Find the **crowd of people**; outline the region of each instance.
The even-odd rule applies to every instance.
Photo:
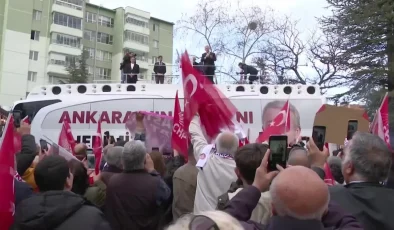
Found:
[[[18,131],[21,135],[22,150],[15,154],[15,209],[13,230],[53,229],[93,230],[154,230],[158,229],[179,230],[240,230],[244,229],[273,230],[300,229],[304,230],[343,229],[394,230],[394,219],[390,218],[394,205],[394,191],[390,182],[391,177],[392,153],[384,141],[377,136],[368,133],[356,132],[347,145],[334,156],[329,156],[327,149],[320,151],[311,137],[305,147],[296,143],[290,147],[286,169],[278,165],[276,171],[266,171],[270,153],[268,143],[246,144],[240,148],[238,135],[225,130],[217,136],[214,147],[208,143],[201,128],[200,118],[196,115],[189,126],[190,140],[187,160],[176,151],[170,153],[148,152],[143,141],[138,140],[113,142],[106,140],[99,174],[87,165],[87,147],[83,144],[77,144],[74,149],[75,159],[68,161],[61,156],[45,150],[36,145],[35,137],[30,134],[30,125],[22,124]],[[328,186],[324,181],[327,163],[336,181],[334,186]]]

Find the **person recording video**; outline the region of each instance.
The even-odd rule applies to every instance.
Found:
[[[255,68],[251,66],[247,65],[243,63],[239,63],[238,65],[241,70],[242,70],[239,74],[243,75],[245,80],[247,79],[247,75],[249,74],[248,81],[249,79],[249,84],[254,84],[252,83],[258,79],[257,74],[258,76],[258,70]]]

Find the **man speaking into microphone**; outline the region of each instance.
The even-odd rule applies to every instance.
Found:
[[[215,84],[213,79],[215,74],[215,65],[216,57],[215,53],[211,52],[211,50],[209,46],[205,46],[205,53],[202,54],[201,60],[204,66],[204,72],[206,77],[214,84]]]

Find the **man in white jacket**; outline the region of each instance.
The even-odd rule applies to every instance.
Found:
[[[194,149],[194,156],[196,159],[199,170],[197,178],[197,184],[194,208],[194,213],[196,213],[215,210],[217,205],[217,197],[226,192],[228,189],[231,183],[237,179],[237,177],[234,171],[235,167],[234,155],[238,148],[239,143],[238,138],[234,133],[228,132],[222,132],[216,139],[214,145],[210,145],[207,141],[202,130],[199,116],[195,116],[192,121],[189,127],[189,131]]]

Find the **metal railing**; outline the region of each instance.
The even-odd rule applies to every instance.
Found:
[[[149,76],[145,74],[123,74],[123,78],[120,79],[122,80],[114,80],[110,79],[108,80],[102,79],[98,80],[94,80],[93,83],[99,83],[103,84],[108,83],[122,83],[127,84],[127,75],[131,75],[133,76],[137,75],[138,79],[137,84],[145,83],[148,84],[155,84],[156,82],[155,76],[151,76],[149,79]],[[165,75],[164,78],[164,84],[173,84],[173,80],[180,77],[178,76],[180,75]],[[144,77],[147,76],[147,78]]]

